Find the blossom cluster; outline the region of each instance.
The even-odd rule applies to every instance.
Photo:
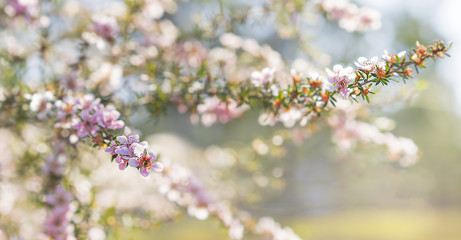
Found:
[[[203,103],[197,105],[197,112],[201,117],[201,121],[204,126],[210,126],[218,121],[222,123],[226,123],[235,118],[240,117],[243,113],[245,111],[250,108],[247,104],[240,105],[234,100],[230,98],[227,102],[219,99],[219,98],[215,96],[204,99]]]
[[[280,109],[277,115],[270,113],[266,113],[268,112],[262,113],[259,117],[259,124],[265,126],[274,126],[278,122],[282,123],[285,128],[291,128],[295,126],[299,122],[299,126],[305,126],[312,117],[312,114],[307,113],[305,109],[298,107],[292,107],[288,109],[284,108]]]
[[[271,83],[273,81],[275,70],[274,68],[265,68],[260,71],[253,71],[251,75],[251,80],[252,84],[256,87],[260,87]]]
[[[328,19],[338,22],[339,26],[349,32],[362,32],[372,30],[378,30],[381,26],[381,14],[377,10],[367,7],[360,7],[354,4],[347,0],[322,0],[319,5],[326,15]]]
[[[70,123],[72,128],[75,130],[78,137],[82,138],[89,135],[95,137],[100,129],[115,130],[124,127],[124,121],[119,120],[120,114],[113,105],[109,105],[105,106],[100,103],[100,99],[96,98],[92,95],[86,95],[81,98],[77,98],[67,97],[62,100],[58,100],[55,104],[57,108],[57,116],[60,121],[56,124],[63,128]]]
[[[124,170],[128,166],[130,166],[139,169],[140,173],[144,176],[148,176],[152,171],[157,172],[162,172],[163,166],[158,160],[157,154],[150,151],[148,143],[145,141],[139,142],[139,135],[132,135],[126,136],[120,135],[111,140],[105,150],[112,155],[112,159],[116,161],[119,165],[120,170]]]
[[[75,131],[75,135],[71,135],[70,142],[75,143],[80,138],[90,136],[97,145],[107,144],[105,151],[112,155],[112,160],[119,164],[120,170],[124,170],[127,166],[137,168],[143,176],[148,176],[152,171],[160,173],[163,169],[163,165],[157,161],[157,154],[150,151],[148,143],[145,141],[140,142],[139,135],[131,135],[127,136],[121,135],[108,139],[110,135],[108,131],[120,129],[125,126],[124,121],[119,120],[120,114],[113,105],[103,105],[99,99],[90,94],[77,98],[70,96],[66,96],[62,99],[56,100],[52,93],[48,91],[44,93],[36,93],[27,98],[31,98],[30,105],[31,111],[36,112],[39,119],[42,120],[47,116],[55,116],[57,120],[54,127],[62,129],[70,129]],[[62,162],[66,158],[62,153],[48,157],[47,163],[44,167],[44,171],[49,172],[55,175],[60,175],[63,167]],[[216,113],[221,121],[225,121],[225,114],[231,114],[230,108],[224,106],[225,109],[216,108]]]
[[[68,215],[70,208],[69,204],[74,199],[71,193],[65,190],[62,186],[58,185],[54,190],[54,192],[47,195],[46,198],[46,203],[51,206],[51,210],[44,223],[44,233],[52,239],[61,240],[67,239],[69,232],[69,227],[70,219]]]
[[[74,130],[77,137],[82,138],[88,136],[95,137],[100,131],[115,130],[123,128],[125,124],[122,120],[119,120],[120,114],[113,105],[104,105],[101,103],[99,98],[95,98],[93,94],[88,94],[81,97],[66,96],[61,99],[57,99],[49,90],[44,93],[39,92],[27,97],[31,99],[30,104],[30,108],[32,112],[36,112],[38,118],[41,120],[54,114],[57,120],[55,127],[65,129],[70,129]]]

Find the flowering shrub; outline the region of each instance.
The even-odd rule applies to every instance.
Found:
[[[350,66],[296,67],[295,61],[292,65],[270,46],[250,37],[238,36],[234,25],[252,21],[275,21],[279,38],[302,40],[295,22],[305,14],[321,14],[349,32],[376,30],[381,26],[379,11],[365,7],[360,7],[347,1],[268,1],[261,6],[242,6],[221,11],[208,20],[198,14],[194,19],[195,30],[191,31],[179,28],[172,19],[182,2],[173,0],[111,1],[108,7],[86,6],[76,1],[42,2],[38,1],[2,0],[0,54],[0,127],[17,138],[23,138],[26,151],[33,160],[30,171],[22,170],[20,159],[13,164],[11,173],[1,180],[9,186],[18,178],[35,182],[25,195],[35,201],[34,206],[45,211],[38,213],[41,227],[29,229],[14,217],[13,205],[2,210],[2,236],[38,236],[42,239],[92,239],[110,232],[118,217],[129,211],[128,203],[118,207],[107,218],[107,226],[102,227],[92,209],[95,205],[95,190],[89,191],[90,174],[98,171],[82,164],[85,151],[116,163],[121,171],[129,166],[136,169],[144,177],[150,177],[162,209],[147,207],[138,197],[139,206],[159,221],[175,218],[180,211],[198,219],[214,217],[228,230],[230,239],[243,239],[245,234],[261,235],[265,239],[300,239],[292,230],[267,217],[256,220],[247,212],[231,207],[232,198],[208,186],[196,172],[173,159],[162,159],[158,153],[161,149],[153,148],[134,130],[129,129],[131,115],[146,111],[150,118],[158,118],[171,107],[189,116],[191,123],[207,126],[228,123],[251,110],[261,110],[258,123],[275,127],[280,122],[286,130],[272,137],[272,145],[282,148],[284,141],[302,142],[315,131],[314,126],[324,122],[331,130],[333,140],[341,149],[349,149],[356,140],[386,146],[390,160],[405,166],[415,163],[420,152],[412,140],[382,131],[372,124],[356,119],[357,111],[379,86],[387,86],[391,81],[410,80],[425,64],[425,60],[444,58],[450,47],[440,40],[426,46],[417,42],[416,47],[396,54],[385,51],[381,57],[360,57]],[[219,160],[210,171],[217,171],[245,161],[243,156],[235,156],[221,149],[211,149]],[[257,138],[252,145],[255,155],[262,156],[269,152],[268,144]],[[35,126],[46,132],[30,137],[23,133]],[[303,54],[312,60],[319,56],[306,49]],[[255,176],[256,184],[265,185],[268,179]],[[8,167],[6,161],[14,157],[8,157],[0,163]],[[95,152],[105,151],[105,156],[98,156]],[[142,189],[138,184],[129,188]]]

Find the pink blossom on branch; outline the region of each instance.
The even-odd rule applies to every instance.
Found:
[[[75,118],[73,123],[73,127],[76,131],[78,138],[82,138],[88,135],[95,136],[96,136],[100,128],[98,124],[98,115],[94,114],[94,112],[89,112],[91,111],[87,109],[80,111],[79,118]]]
[[[125,124],[122,120],[119,120],[120,114],[115,108],[113,105],[108,105],[106,106],[101,106],[101,109],[97,112],[98,116],[98,124],[103,128],[113,130],[124,128]]]
[[[89,135],[95,137],[100,131],[115,130],[123,128],[126,124],[120,119],[120,114],[113,105],[109,105],[105,106],[100,103],[100,98],[95,98],[91,93],[78,98],[67,96],[60,100],[55,101],[54,105],[56,108],[56,116],[58,121],[54,126],[58,128],[69,129],[75,129],[77,137],[82,138]]]
[[[120,135],[110,142],[105,151],[111,154],[113,159],[119,164],[120,170],[124,170],[127,166],[130,166],[139,169],[141,174],[146,177],[152,172],[163,172],[163,167],[162,163],[158,162],[157,155],[150,151],[148,143],[145,141],[139,142],[139,135],[134,135],[126,136]]]
[[[352,83],[354,80],[356,76],[354,72],[353,68],[349,67],[344,68],[340,65],[335,65],[332,70],[331,70],[327,68],[326,70],[328,77],[328,82],[330,83],[329,90],[330,91],[334,91],[338,90],[343,98],[347,98],[349,96],[349,92],[348,85]]]

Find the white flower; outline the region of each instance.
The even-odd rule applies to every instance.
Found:
[[[383,56],[382,54],[382,59],[386,61],[387,62],[393,63],[397,61],[396,55],[394,54],[389,54],[385,49]],[[397,54],[397,55],[399,59],[401,59],[405,56],[406,52],[407,51],[402,51]]]
[[[40,119],[44,119],[46,116],[50,111],[52,107],[51,101],[55,99],[53,94],[49,91],[44,92],[46,93],[35,93],[31,98],[30,106],[30,110],[33,112],[38,112],[37,117]]]
[[[273,80],[274,72],[275,74],[275,69],[271,68],[265,68],[261,71],[256,71],[252,72],[251,77],[251,81],[255,87],[260,87],[271,82]]]
[[[357,60],[357,62],[354,62],[356,66],[360,69],[364,71],[369,72],[373,71],[373,70],[376,66],[378,62],[378,57],[374,57],[370,59],[368,59],[364,57],[359,57]]]
[[[382,55],[382,59],[386,61],[387,62],[392,62],[392,55],[387,52],[387,50],[384,50],[384,54]]]
[[[301,111],[301,110],[295,108],[291,108],[287,111],[282,111],[279,116],[280,123],[281,121],[285,127],[289,128],[293,127],[296,123],[303,115]]]
[[[232,33],[226,33],[222,35],[221,34],[220,40],[221,44],[232,49],[237,49],[241,47],[243,42],[242,38]]]

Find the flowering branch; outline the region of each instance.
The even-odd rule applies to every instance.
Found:
[[[176,105],[181,112],[190,112],[192,122],[196,122],[200,119],[205,126],[209,126],[218,121],[224,123],[234,118],[241,116],[245,110],[255,107],[261,106],[266,109],[271,122],[279,121],[281,116],[286,112],[294,110],[300,112],[299,118],[317,116],[329,109],[328,103],[335,105],[336,100],[335,95],[339,94],[344,99],[349,98],[355,100],[358,96],[369,101],[369,95],[372,91],[372,87],[378,85],[386,85],[391,81],[397,81],[395,77],[401,77],[404,81],[413,77],[412,73],[420,67],[425,67],[424,60],[442,58],[446,55],[450,47],[441,41],[436,41],[433,45],[425,46],[417,42],[417,48],[397,54],[390,54],[385,51],[380,62],[376,56],[370,59],[361,57],[355,62],[356,68],[335,65],[332,70],[326,69],[327,77],[317,73],[311,73],[307,76],[302,76],[295,71],[291,71],[291,79],[277,79],[275,75],[276,71],[272,68],[265,68],[261,71],[254,71],[249,82],[245,83],[221,82],[218,77],[213,78],[210,72],[203,63],[196,77],[188,77],[188,81],[181,81],[175,77],[173,81],[168,84],[168,92],[158,88],[151,93],[150,100],[146,108],[154,113],[163,112],[161,109],[172,103]]]

